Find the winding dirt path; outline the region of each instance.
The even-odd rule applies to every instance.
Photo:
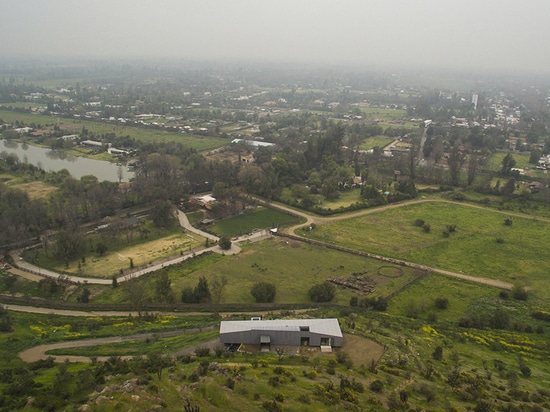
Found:
[[[214,330],[216,327],[207,327],[209,328],[180,330],[160,333],[144,333],[126,336],[120,336],[86,339],[74,341],[66,341],[35,346],[19,353],[18,355],[24,362],[35,362],[42,359],[53,358],[55,362],[63,362],[67,361],[88,363],[92,361],[91,357],[86,356],[60,355],[48,355],[47,352],[56,349],[62,349],[84,347],[94,346],[131,341],[161,338],[172,337],[188,333],[194,333],[202,331]],[[179,356],[185,354],[192,354],[199,347],[206,347],[212,349],[219,345],[219,339],[216,338],[207,342],[193,345],[172,353],[166,353],[165,355]],[[107,361],[111,356],[99,356],[94,359],[100,361]],[[126,360],[134,358],[136,356],[120,356],[121,359]]]

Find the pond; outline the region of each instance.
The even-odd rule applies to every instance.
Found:
[[[125,166],[120,166],[114,163],[99,160],[77,157],[61,150],[53,150],[4,139],[0,139],[0,153],[4,152],[17,155],[20,162],[29,163],[42,169],[48,172],[65,169],[69,171],[72,177],[79,179],[83,176],[88,175],[93,175],[97,177],[99,181],[104,181],[119,182],[119,176],[122,176],[121,181],[125,182],[134,177],[134,173],[127,170]]]

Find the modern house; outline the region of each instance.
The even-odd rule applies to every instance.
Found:
[[[272,346],[296,346],[339,347],[343,345],[343,336],[337,319],[307,319],[285,320],[261,320],[239,321],[222,321],[220,327],[220,341],[225,345],[245,344],[254,345],[260,345],[262,351],[269,351]]]

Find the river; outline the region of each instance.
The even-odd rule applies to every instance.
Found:
[[[119,168],[122,174],[122,181],[126,182],[134,176],[134,173],[129,171],[123,166],[119,166],[110,162],[85,158],[81,157],[77,157],[61,150],[53,150],[34,146],[9,140],[0,139],[0,152],[5,152],[18,155],[19,161],[34,165],[48,172],[65,169],[69,171],[72,177],[79,179],[83,176],[88,175],[93,175],[97,177],[99,181],[104,181],[119,182]]]

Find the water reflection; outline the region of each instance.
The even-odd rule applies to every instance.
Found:
[[[83,176],[88,175],[93,175],[97,177],[99,181],[107,181],[116,182],[123,181],[127,182],[134,177],[134,173],[119,165],[105,161],[84,158],[75,156],[61,150],[53,150],[46,148],[25,144],[19,145],[17,142],[4,139],[0,139],[0,157],[7,161],[17,163],[21,158],[26,163],[32,164],[47,172],[52,171],[59,171],[66,168],[74,178],[79,179]]]
[[[17,149],[19,145],[18,142],[14,141],[10,139],[6,139],[8,140],[4,140],[4,146],[7,148],[13,149]]]
[[[45,154],[49,159],[56,160],[62,160],[67,161],[75,163],[77,160],[79,158],[67,152],[58,150],[50,150],[45,153]]]

